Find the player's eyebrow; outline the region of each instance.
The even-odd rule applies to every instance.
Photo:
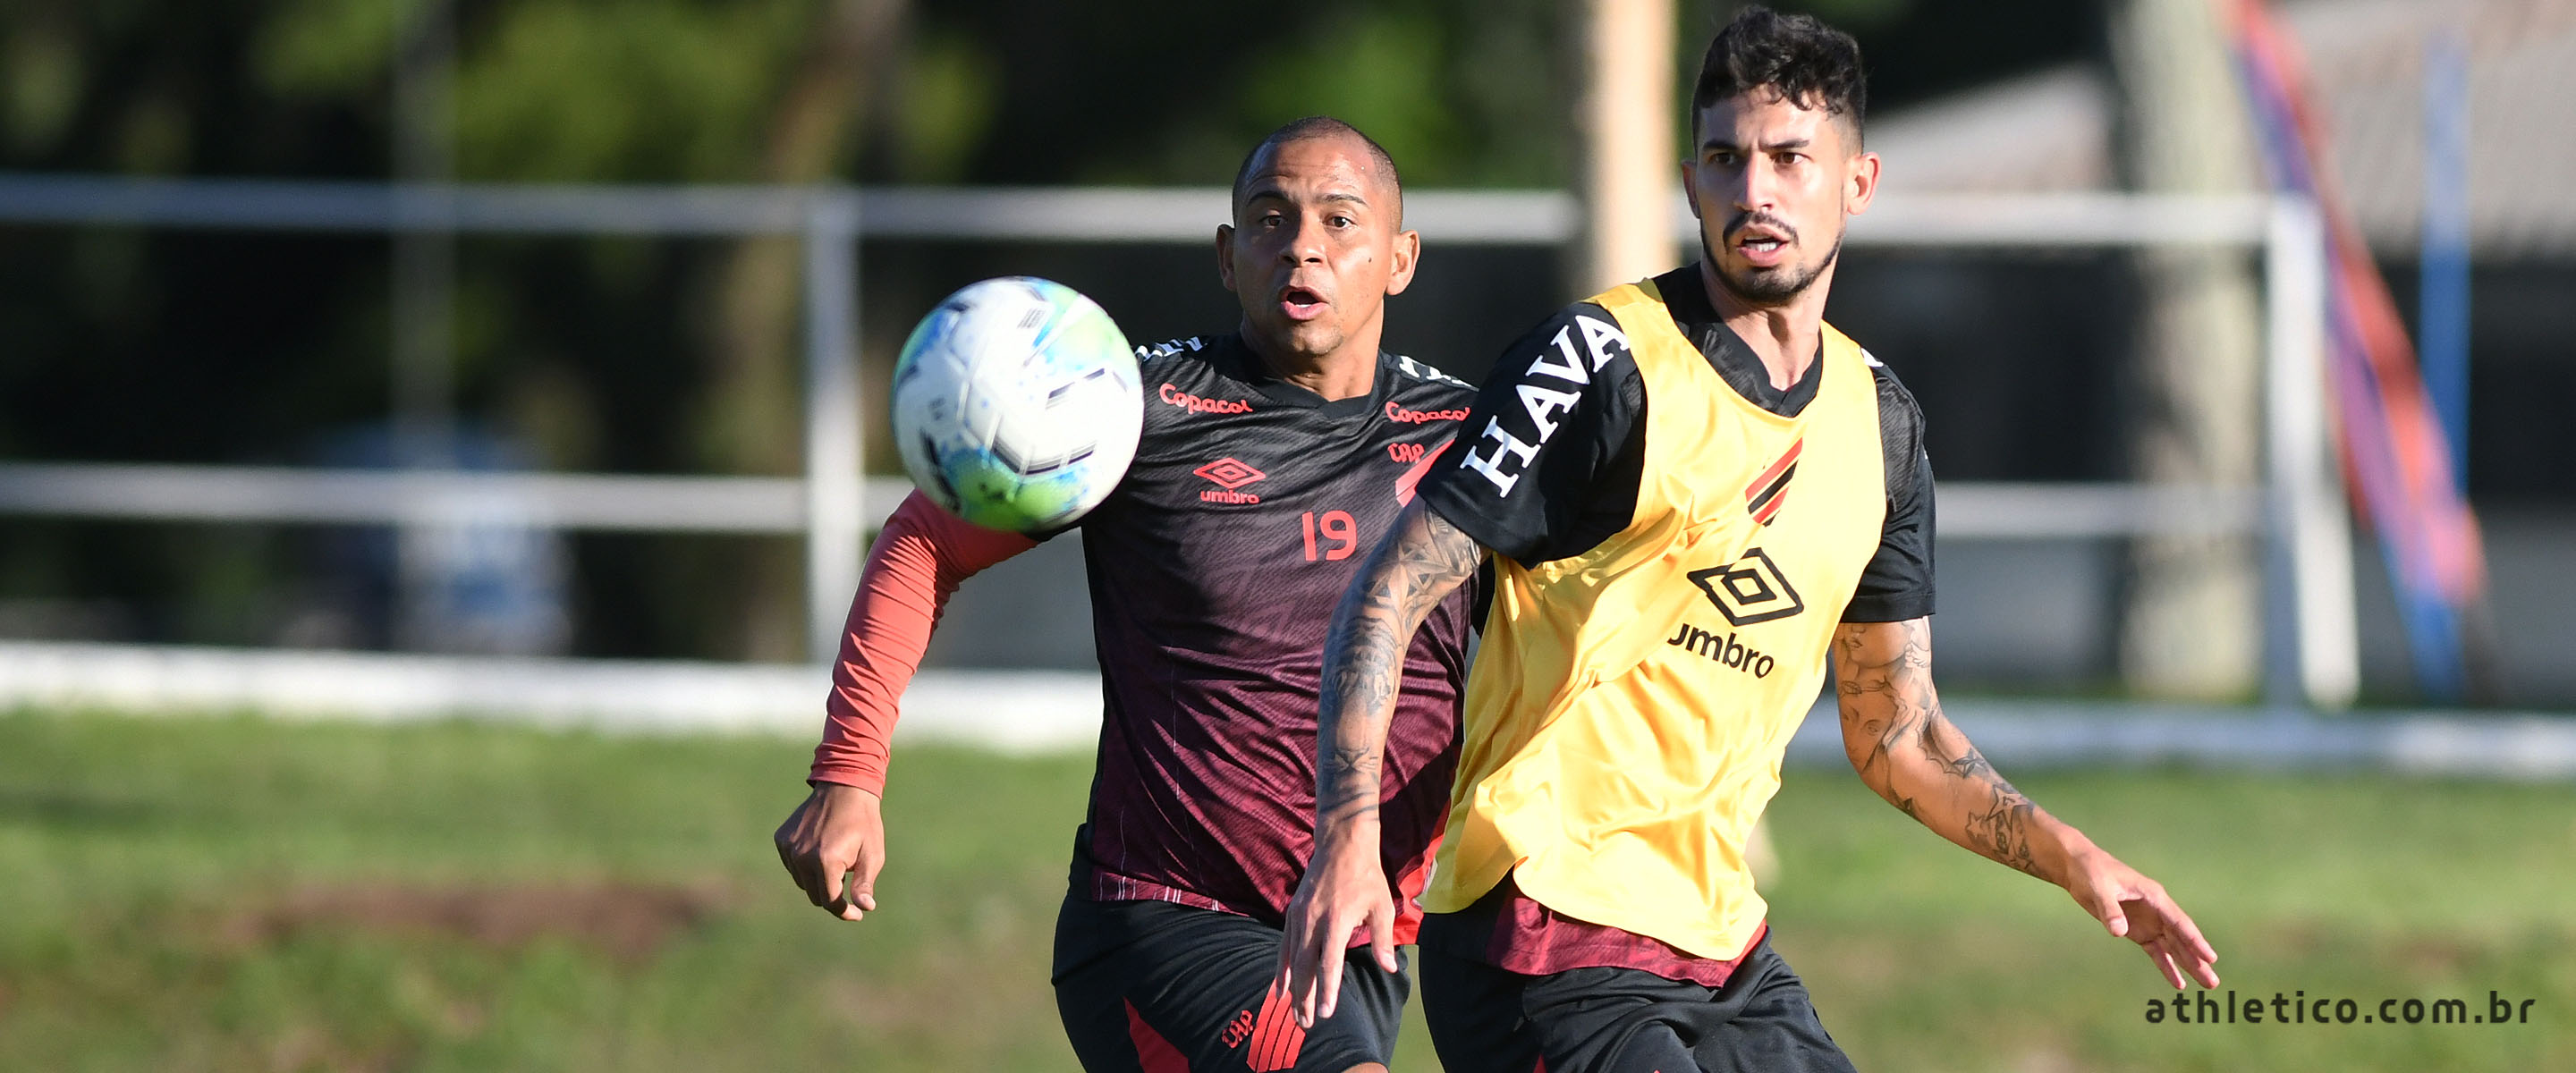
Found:
[[[1243,204],[1248,207],[1263,201],[1291,202],[1295,200],[1283,190],[1274,186],[1257,188],[1247,193]],[[1323,202],[1342,202],[1353,203],[1367,208],[1372,204],[1360,193],[1348,191],[1336,191],[1319,195],[1316,200]]]
[[[1764,143],[1759,147],[1766,151],[1809,148],[1813,142],[1810,138],[1798,137]],[[1718,136],[1713,136],[1704,141],[1700,148],[1702,152],[1714,149],[1741,149],[1742,147],[1730,139]]]

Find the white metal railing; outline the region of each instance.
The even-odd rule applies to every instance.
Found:
[[[156,465],[109,463],[0,463],[0,515],[143,521],[264,522],[309,524],[426,525],[510,524],[563,530],[794,534],[805,531],[808,514],[803,480],[794,478],[324,469],[292,467]],[[1940,537],[1978,539],[2072,539],[2252,532],[2262,525],[2264,502],[2261,490],[2060,482],[1943,482],[1939,487]],[[862,521],[873,529],[913,488],[903,477],[869,477],[862,483]]]
[[[749,731],[813,739],[821,686],[807,665],[503,658],[0,641],[0,701],[66,710],[102,709],[162,715],[254,709],[271,718],[391,722],[468,717],[627,733]],[[1947,709],[1989,758],[2017,772],[2051,766],[2381,770],[2421,776],[2551,780],[2576,779],[2576,722],[2534,713],[2373,712],[2369,717],[2326,719],[2274,709],[1968,697],[1949,701]],[[1088,671],[924,670],[905,692],[896,742],[950,741],[1015,751],[1076,750],[1097,742],[1101,715],[1098,675]],[[1848,765],[1829,695],[1805,719],[1786,748],[1787,764],[1822,768]]]
[[[810,648],[818,660],[835,651],[845,598],[855,585],[864,527],[899,500],[904,484],[859,473],[864,411],[856,381],[859,242],[868,237],[1088,243],[1206,243],[1229,210],[1223,188],[1148,189],[454,186],[0,174],[0,222],[98,226],[382,233],[407,231],[698,236],[799,235],[805,244],[805,466],[800,478],[292,470],[258,467],[0,463],[0,513],[135,519],[399,523],[492,519],[492,504],[507,504],[511,522],[566,528],[804,533]],[[2266,483],[2261,489],[2191,489],[2129,484],[1943,484],[1941,534],[1950,537],[2110,537],[2156,533],[2258,533],[2266,537],[2266,694],[2279,703],[2349,704],[2358,682],[2348,525],[2327,451],[2322,369],[2326,269],[2320,221],[2301,199],[2105,194],[1883,197],[1850,227],[1851,246],[2014,248],[2229,245],[2261,252],[2267,280]],[[1415,191],[1406,196],[1407,221],[1433,245],[1559,245],[1576,234],[1576,202],[1561,192]],[[1697,227],[1676,198],[1674,238],[1695,248]]]
[[[174,228],[375,232],[448,229],[468,232],[719,236],[805,234],[818,213],[842,213],[862,237],[1162,244],[1207,242],[1230,211],[1225,188],[874,188],[725,186],[424,185],[231,179],[166,179],[0,173],[0,221]],[[2262,244],[2272,199],[2253,196],[2192,196],[2078,192],[2022,195],[1889,195],[1854,220],[1847,240],[1854,245],[1990,247]],[[1553,246],[1573,239],[1579,225],[1575,198],[1560,191],[1414,190],[1405,195],[1406,224],[1437,244]],[[1697,227],[1678,197],[1673,206],[1676,238],[1695,246]]]
[[[271,522],[315,524],[456,525],[495,523],[569,530],[792,534],[806,531],[809,515],[805,482],[797,478],[325,469],[291,467],[150,465],[101,463],[0,463],[0,515],[156,521]],[[863,481],[861,517],[873,525],[894,509],[913,487],[905,479],[881,477]]]

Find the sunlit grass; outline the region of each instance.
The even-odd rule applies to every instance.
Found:
[[[803,793],[804,744],[750,737],[615,737],[466,724],[395,727],[21,714],[0,718],[0,1053],[12,1069],[1071,1069],[1045,978],[1052,921],[1090,774],[1088,756],[1007,758],[961,750],[913,749],[900,754],[887,808],[893,857],[871,920],[842,925],[807,907],[777,867],[768,832]],[[2568,787],[2421,782],[2366,775],[2297,778],[2177,773],[2028,773],[2018,780],[2035,798],[2169,885],[2220,944],[2228,987],[2267,999],[2274,991],[2356,998],[2535,998],[2529,1026],[2148,1025],[2142,1011],[2162,989],[2135,950],[2106,936],[2058,891],[1943,844],[1870,796],[1847,772],[1794,772],[1773,813],[1783,872],[1771,889],[1775,943],[1807,980],[1828,1026],[1868,1070],[2576,1069],[2576,791]],[[1417,1018],[1400,1065],[1431,1068]]]

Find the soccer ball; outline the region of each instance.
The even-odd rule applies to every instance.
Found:
[[[1140,437],[1143,403],[1137,362],[1123,334],[1101,307],[1068,286],[1033,277],[1007,277],[974,283],[947,297],[916,326],[901,352],[892,385],[894,434],[907,473],[928,498],[967,522],[993,529],[1040,532],[1066,527],[1103,501],[1130,468]]]

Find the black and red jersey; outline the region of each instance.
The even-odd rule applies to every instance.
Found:
[[[1326,629],[1345,588],[1467,414],[1474,389],[1412,359],[1381,353],[1373,388],[1364,396],[1331,401],[1273,376],[1235,335],[1184,339],[1139,349],[1146,413],[1135,463],[1117,491],[1081,521],[1106,709],[1087,821],[1077,837],[1076,884],[1096,900],[1158,899],[1280,920],[1310,858],[1320,669]],[[1466,585],[1435,609],[1409,647],[1384,758],[1383,862],[1404,911],[1406,941],[1451,782],[1475,587]]]

